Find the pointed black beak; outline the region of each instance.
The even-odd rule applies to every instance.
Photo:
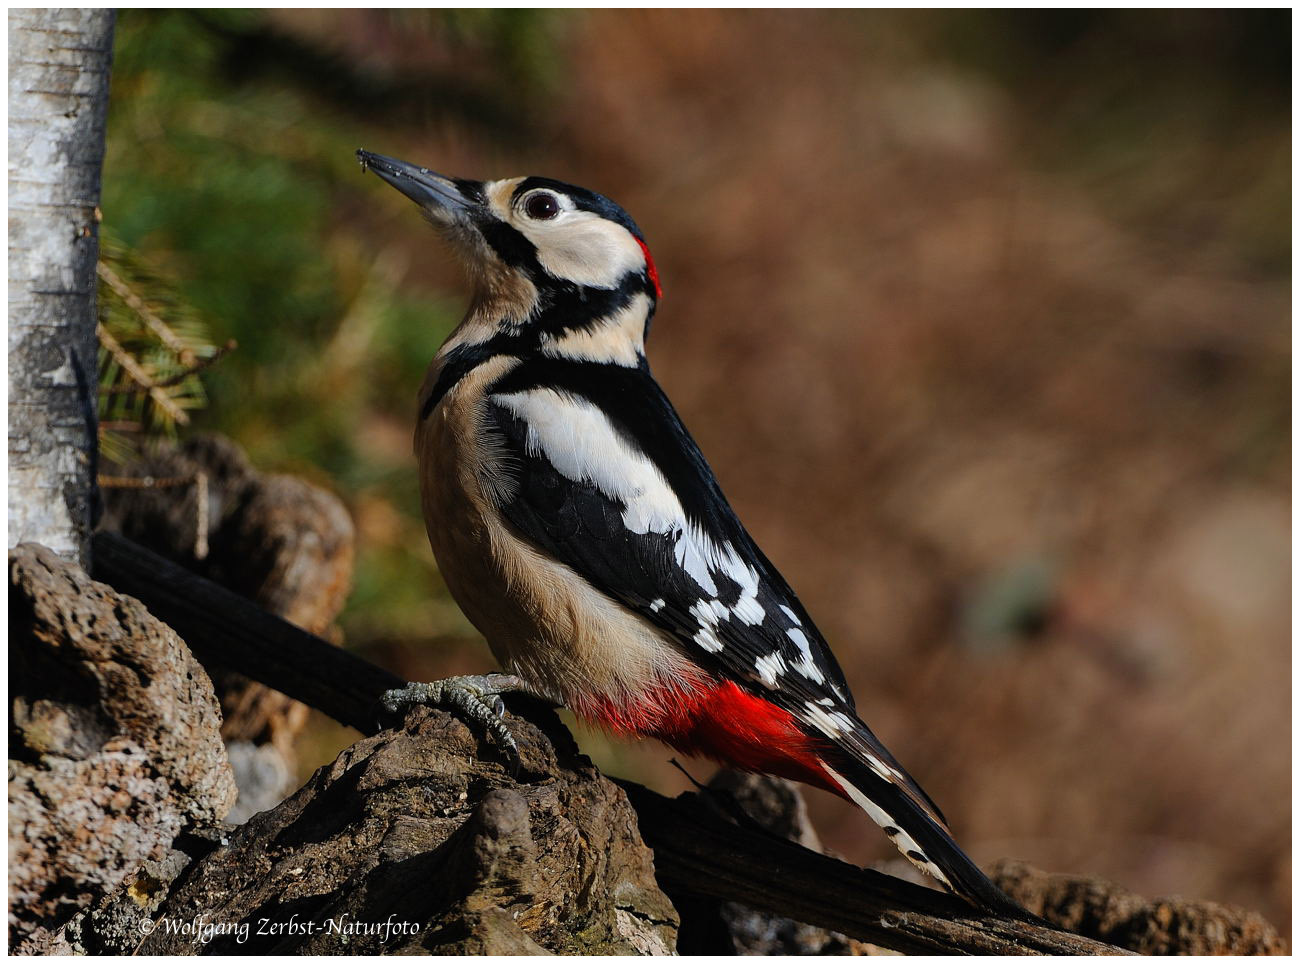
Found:
[[[372,171],[439,220],[471,213],[483,204],[481,188],[476,182],[452,179],[410,163],[359,149],[357,155],[363,169]]]

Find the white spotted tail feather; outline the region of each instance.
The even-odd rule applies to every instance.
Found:
[[[810,707],[811,712],[803,719],[827,735],[839,753],[828,754],[821,765],[847,798],[863,810],[889,837],[906,859],[949,891],[983,907],[1011,917],[1029,919],[1033,917],[996,887],[951,837],[942,814],[924,792],[881,745],[868,728],[850,712],[824,712],[821,707]]]

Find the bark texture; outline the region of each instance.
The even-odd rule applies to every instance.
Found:
[[[1047,873],[1017,861],[1003,860],[993,869],[992,878],[1012,897],[1056,926],[1146,955],[1287,955],[1287,944],[1259,913],[1232,906],[1178,897],[1148,899],[1101,878]]]
[[[25,541],[39,542],[85,565],[88,561],[96,446],[96,407],[95,266],[98,255],[97,223],[114,13],[105,9],[32,9],[9,10],[9,410],[9,547]]]
[[[9,626],[12,712],[10,733],[9,794],[10,945],[42,950],[53,932],[75,914],[126,882],[146,861],[163,858],[172,840],[185,828],[219,821],[234,801],[234,782],[219,735],[220,714],[208,677],[175,632],[149,615],[141,603],[90,579],[81,569],[44,547],[25,544],[10,552]]]
[[[641,838],[654,850],[656,880],[675,900],[739,902],[771,918],[788,918],[884,947],[920,953],[1071,954],[1119,953],[1114,946],[1031,922],[974,915],[965,903],[941,893],[839,861],[784,838],[795,821],[776,821],[777,833],[751,818],[738,819],[734,807],[721,809],[714,793],[689,793],[670,800],[634,784],[621,785],[635,809]],[[285,690],[344,723],[373,734],[382,725],[374,710],[381,692],[402,682],[388,672],[294,628],[225,590],[113,534],[96,537],[96,564],[102,578],[148,600],[149,606],[182,630],[205,662],[240,665],[248,674]],[[568,736],[551,713],[527,701],[508,700],[510,726],[523,736],[541,730],[557,741],[556,764],[574,769],[591,766],[584,758],[570,758]],[[502,781],[491,786],[527,794],[543,782],[529,770],[518,786]],[[349,877],[332,899],[320,898],[322,906],[341,904],[356,881]],[[1222,909],[1203,903],[1198,910],[1207,920],[1222,916]],[[330,807],[346,806],[350,796],[332,788]],[[500,758],[495,748],[488,742],[477,748],[488,760]],[[211,891],[213,915],[221,909],[219,887]],[[688,928],[692,917],[685,903],[677,903]],[[569,785],[571,778],[556,770],[551,779]],[[582,891],[574,897],[578,907],[593,896]],[[438,773],[437,768],[422,765],[419,773]],[[307,808],[298,795],[288,803]],[[1270,938],[1261,947],[1278,946]]]
[[[105,528],[123,533],[138,543],[258,603],[264,609],[316,635],[338,640],[340,634],[332,624],[346,601],[352,579],[355,531],[347,509],[336,496],[300,478],[257,472],[237,444],[219,435],[200,435],[131,463],[122,473],[136,484],[105,487]],[[228,819],[235,824],[280,802],[293,789],[297,763],[292,744],[306,722],[307,706],[235,671],[208,668],[224,712],[222,729],[241,794]],[[148,480],[166,480],[169,484],[149,486]]]
[[[679,953],[691,955],[800,956],[851,955],[855,956],[887,953],[875,945],[834,932],[731,901],[698,899],[668,890],[682,918]],[[807,808],[797,784],[777,777],[722,770],[709,781],[708,789],[733,802],[740,815],[779,837],[820,853],[824,849],[809,817]]]
[[[677,914],[655,883],[651,851],[640,840],[635,814],[622,791],[599,774],[558,724],[548,733],[522,717],[510,717],[523,757],[517,781],[495,763],[479,760],[479,739],[463,723],[439,711],[415,710],[404,730],[385,731],[356,743],[275,810],[256,815],[192,868],[151,916],[160,923],[137,952],[150,954],[431,952],[445,954],[589,953],[664,954],[675,948]],[[167,923],[201,920],[229,929],[204,944],[194,931],[169,933]],[[402,928],[376,933],[369,928],[391,920]],[[128,936],[141,933],[138,925],[121,929]]]

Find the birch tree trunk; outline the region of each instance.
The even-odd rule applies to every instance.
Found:
[[[96,263],[98,255],[97,221],[114,19],[111,9],[10,9],[9,14],[9,289],[9,434],[8,545],[37,541],[89,568],[96,450]]]

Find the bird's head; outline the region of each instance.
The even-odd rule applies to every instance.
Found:
[[[359,149],[360,163],[414,201],[468,263],[476,288],[469,321],[485,336],[511,338],[550,352],[604,353],[626,365],[642,360],[644,336],[661,293],[656,268],[639,228],[617,204],[590,190],[542,177],[520,177],[486,182],[448,177],[403,161]]]

